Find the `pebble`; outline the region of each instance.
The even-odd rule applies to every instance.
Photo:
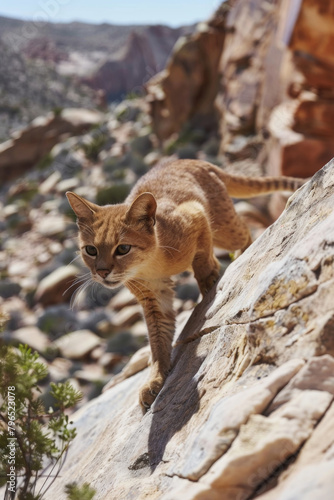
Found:
[[[54,345],[59,348],[60,352],[64,357],[72,359],[82,359],[86,357],[93,349],[100,345],[103,341],[99,337],[89,330],[79,330],[70,333],[61,337],[53,343]]]
[[[26,344],[34,350],[42,354],[50,345],[50,341],[47,336],[38,327],[34,326],[26,326],[14,331],[12,334],[12,338],[18,342],[24,344]]]

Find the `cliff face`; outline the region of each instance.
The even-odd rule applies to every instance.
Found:
[[[148,99],[150,105],[154,131],[161,140],[168,138],[174,132],[179,132],[184,123],[189,119],[194,125],[199,124],[205,128],[217,127],[218,117],[214,104],[218,89],[219,77],[218,68],[225,36],[225,20],[229,7],[230,1],[221,6],[211,20],[206,23],[202,23],[193,34],[179,39],[165,70],[151,79],[147,85]]]
[[[334,406],[334,315],[332,298],[334,291],[334,221],[333,214],[334,192],[334,160],[291,197],[286,212],[247,251],[230,266],[217,286],[196,308],[176,340],[183,340],[197,332],[201,333],[200,338],[174,348],[172,371],[150,411],[143,417],[138,404],[138,390],[147,377],[147,370],[141,371],[116,385],[78,412],[73,418],[79,434],[70,450],[62,475],[45,497],[62,499],[63,486],[74,477],[80,482],[87,481],[97,489],[96,499],[130,499],[245,500],[250,498],[287,500],[291,498],[313,499],[318,495],[325,500],[331,500],[334,484]],[[147,355],[137,355],[127,369],[126,376],[144,368]]]
[[[333,136],[333,98],[334,94],[333,75],[333,64],[334,0],[319,2],[312,0],[300,1],[273,0],[257,0],[250,2],[236,1],[224,3],[208,23],[175,48],[173,55],[164,72],[152,79],[147,86],[154,130],[161,139],[167,139],[172,133],[179,132],[188,121],[195,127],[206,128],[208,123],[219,122],[220,138],[220,153],[229,159],[224,163],[237,170],[248,170],[242,161],[251,159],[258,173],[309,177],[334,156]]]

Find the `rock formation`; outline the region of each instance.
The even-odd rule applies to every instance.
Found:
[[[233,170],[248,170],[250,161],[259,174],[264,172],[274,175],[310,176],[334,156],[333,109],[334,90],[333,81],[333,34],[334,30],[333,1],[300,0],[257,0],[250,2],[236,1],[224,3],[213,18],[189,37],[176,45],[171,59],[165,70],[150,81],[147,86],[154,132],[163,140],[180,131],[185,124],[205,128],[218,117],[221,138],[220,149],[226,165],[233,166]]]
[[[220,7],[212,18],[206,23],[200,24],[195,33],[179,39],[165,70],[153,77],[147,85],[148,99],[150,105],[154,131],[160,140],[166,139],[174,132],[179,132],[182,126],[187,120],[191,120],[193,124],[197,123],[206,128],[217,124],[217,115],[215,110],[214,103],[217,94],[219,78],[218,68],[225,36],[225,18],[229,8],[230,1]]]
[[[63,486],[75,477],[79,482],[88,481],[97,491],[96,499],[144,499],[227,500],[257,498],[264,500],[297,498],[331,500],[334,486],[334,315],[333,304],[334,282],[334,159],[291,197],[284,213],[247,251],[230,266],[216,287],[196,308],[185,327],[176,338],[182,343],[174,348],[172,369],[163,389],[149,412],[142,416],[138,403],[138,390],[147,377],[147,370],[141,371],[113,387],[73,416],[78,435],[70,450],[61,478],[53,485],[46,498],[65,498],[62,493]],[[195,334],[197,338],[181,344]],[[135,360],[137,370],[143,364]]]
[[[275,109],[270,120],[270,129],[273,139],[270,145],[269,161],[272,173],[281,173],[285,175],[306,176],[312,175],[316,171],[327,161],[334,156],[333,134],[334,113],[334,88],[333,84],[334,72],[334,59],[333,55],[334,39],[334,1],[324,1],[306,0],[302,2],[286,2],[286,7],[284,11],[283,32],[284,40],[287,44],[292,62],[299,73],[292,79],[290,75],[289,88],[290,98]],[[296,11],[293,28],[289,30],[291,23],[291,18]],[[291,62],[284,60],[285,66],[291,66]]]
[[[0,145],[0,170],[1,180],[4,182],[23,174],[46,156],[57,143],[71,135],[77,135],[81,134],[100,122],[102,116],[99,112],[82,109],[67,109],[57,114],[51,113],[44,117],[40,117],[36,119],[25,129],[14,134],[11,139],[5,142]]]

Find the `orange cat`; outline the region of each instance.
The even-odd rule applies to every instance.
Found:
[[[115,288],[125,284],[142,305],[147,325],[152,355],[152,366],[149,380],[140,393],[140,403],[146,409],[150,407],[163,385],[170,368],[170,358],[175,319],[173,308],[173,287],[171,276],[192,268],[202,294],[206,293],[219,278],[219,263],[213,253],[214,246],[230,250],[245,250],[251,243],[251,236],[245,223],[236,213],[230,196],[245,198],[278,190],[294,191],[305,181],[289,178],[248,178],[229,175],[214,165],[198,160],[179,160],[169,164],[155,167],[139,180],[124,203],[117,205],[98,206],[71,192],[67,193],[68,200],[78,218],[79,238],[82,257],[94,280],[109,288]]]

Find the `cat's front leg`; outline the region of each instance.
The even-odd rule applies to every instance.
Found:
[[[144,284],[136,282],[128,286],[142,305],[147,326],[152,357],[151,370],[149,378],[146,384],[141,388],[139,396],[140,403],[144,411],[150,408],[163,386],[166,378],[170,369],[172,341],[175,329],[175,314],[173,308],[173,300],[174,294],[171,279],[166,280],[151,281]]]

